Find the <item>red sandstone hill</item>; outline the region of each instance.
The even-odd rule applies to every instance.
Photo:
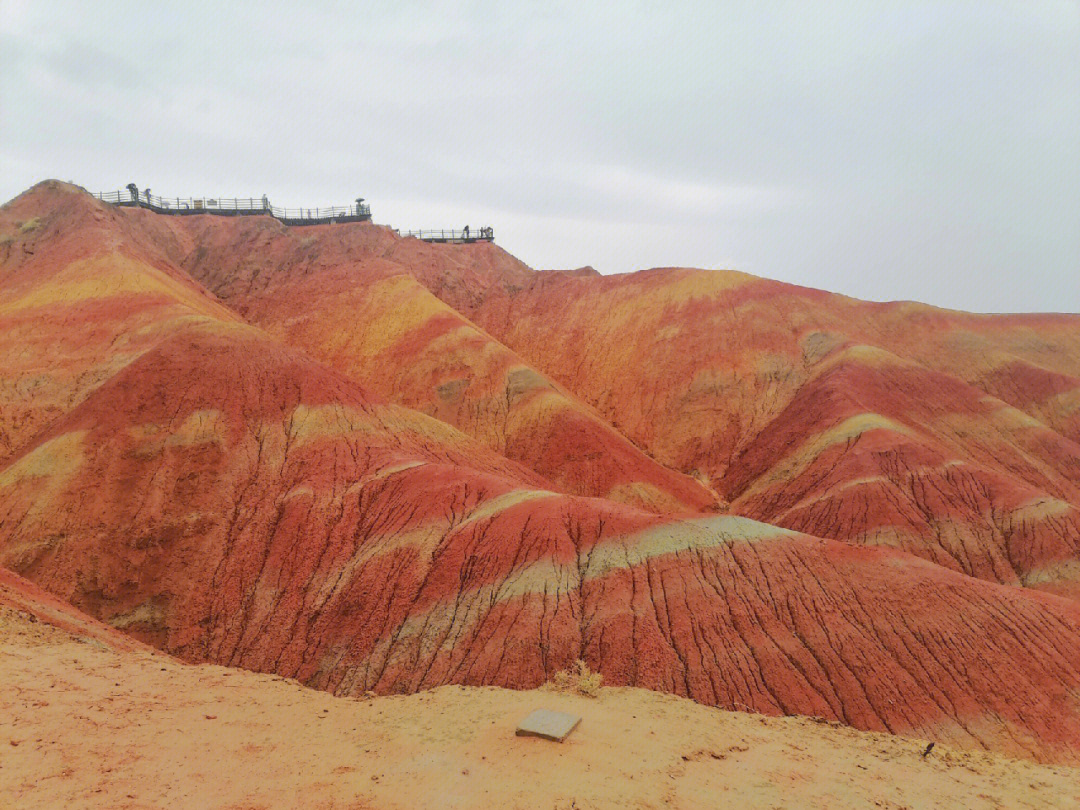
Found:
[[[697,512],[715,507],[717,497],[699,481],[656,463],[585,405],[461,315],[450,304],[465,308],[489,288],[512,289],[527,282],[533,273],[492,243],[438,246],[400,237],[379,226],[287,228],[268,218],[162,217],[143,210],[124,212],[170,250],[169,256],[251,322],[392,400],[446,421],[501,453],[530,467],[562,492],[605,497],[662,512]]]
[[[735,273],[670,269],[623,276],[583,278],[544,273],[523,289],[493,289],[469,317],[598,411],[657,460],[679,470],[707,478],[737,513],[826,537],[902,548],[964,573],[1004,583],[1036,586],[1074,596],[1080,593],[1080,451],[1080,315],[984,316],[938,310],[918,304],[873,304]]]
[[[931,562],[898,550],[823,539],[737,516],[656,514],[617,500],[574,496],[535,470],[438,420],[386,401],[363,377],[364,364],[337,363],[327,350],[243,320],[182,271],[213,266],[198,237],[245,240],[261,229],[277,240],[274,222],[196,218],[181,228],[137,211],[112,210],[71,189],[45,183],[3,208],[0,324],[19,322],[26,350],[5,351],[0,404],[13,451],[0,469],[0,563],[107,623],[178,656],[287,675],[338,694],[408,692],[449,682],[534,687],[579,657],[604,673],[607,683],[646,686],[728,708],[830,717],[860,728],[918,735],[1045,760],[1080,761],[1080,606],[1074,600],[998,583],[1015,559],[1058,564],[1069,548],[1049,545],[1038,526],[1059,522],[1022,499],[1047,492],[1071,508],[1069,439],[1013,406],[999,406],[952,376],[946,408],[920,407],[943,380],[900,402],[864,367],[889,368],[877,352],[803,339],[796,364],[784,329],[755,356],[753,331],[717,331],[716,343],[735,342],[727,372],[700,330],[721,317],[679,308],[715,294],[731,277],[675,271],[655,298],[625,292],[636,280],[538,274],[455,250],[413,274],[405,263],[362,287],[392,281],[445,318],[454,314],[410,282],[429,284],[485,325],[481,331],[460,313],[459,329],[475,330],[491,353],[511,352],[497,336],[562,385],[562,397],[618,439],[617,424],[677,474],[694,471],[670,453],[678,447],[747,511],[816,498],[822,481],[841,505],[848,490],[861,492],[862,465],[899,458],[908,471],[940,469],[938,484],[970,495],[954,519],[952,490],[922,504],[920,516],[936,530],[1013,504],[1032,532],[973,549],[998,567],[965,569],[946,553]],[[601,355],[578,358],[607,375],[611,395],[602,398],[558,364],[580,350],[540,328],[541,301],[561,305],[565,330]],[[860,462],[834,484],[810,467],[833,447],[836,428],[884,443]],[[372,238],[372,225],[301,229],[280,238],[350,242]],[[311,264],[292,260],[276,268],[254,249],[248,287],[269,275],[321,277]],[[283,282],[251,305],[280,313],[277,295],[300,295],[304,286]],[[378,229],[391,254],[445,255],[433,246],[404,245]],[[406,365],[418,356],[437,369],[440,355],[427,349],[383,356]],[[354,314],[358,334],[383,299],[373,295]],[[685,388],[698,368],[705,381],[726,373],[729,402],[711,382]],[[598,305],[589,324],[576,307],[592,297]],[[773,479],[797,482],[794,493],[770,491]],[[458,261],[475,294],[453,283]],[[965,484],[949,478],[958,466],[974,477]],[[1051,320],[1046,342],[1062,339]],[[925,558],[934,544],[910,545]],[[532,343],[510,326],[534,331]],[[715,313],[738,311],[729,299]]]
[[[536,471],[563,492],[607,497],[659,511],[703,510],[713,502],[698,480],[708,481],[738,513],[824,537],[902,548],[969,575],[1076,595],[1080,590],[1080,318],[1065,316],[989,317],[950,313],[912,304],[876,305],[732,273],[674,270],[604,278],[594,272],[534,273],[492,245],[431,246],[374,227],[289,229],[254,219],[242,225],[223,219],[160,218],[147,212],[129,212],[141,225],[178,231],[176,260],[252,321],[394,400],[449,422]],[[443,297],[443,306],[421,288]]]
[[[209,319],[240,323],[240,319],[172,263],[158,259],[159,250],[140,241],[125,218],[74,187],[54,182],[36,186],[0,209],[0,359],[0,464],[45,425],[74,406],[91,390],[163,337],[189,324]]]

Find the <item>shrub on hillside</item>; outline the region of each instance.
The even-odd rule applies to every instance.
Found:
[[[557,671],[548,684],[554,691],[571,692],[590,697],[598,696],[603,679],[602,673],[591,671],[587,663],[579,659],[570,669]]]

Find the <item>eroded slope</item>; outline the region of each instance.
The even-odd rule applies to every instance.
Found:
[[[52,420],[67,412],[99,384],[163,338],[193,323],[238,322],[239,318],[174,265],[160,259],[160,251],[139,241],[123,214],[95,200],[78,188],[51,181],[38,185],[0,208],[0,385],[0,465]]]
[[[211,661],[282,674],[339,694],[411,691],[449,682],[534,687],[579,657],[602,671],[609,683],[642,685],[730,708],[822,715],[862,728],[913,734],[1042,759],[1073,761],[1080,751],[1080,608],[1073,601],[976,580],[896,551],[853,547],[730,516],[672,520],[610,500],[573,497],[550,490],[539,476],[436,420],[386,402],[349,379],[233,317],[193,282],[180,282],[176,292],[148,322],[106,319],[108,338],[86,340],[85,368],[106,368],[116,348],[149,334],[109,378],[70,389],[60,415],[18,449],[0,473],[0,560],[91,614],[189,660]],[[181,235],[165,239],[158,263],[137,261],[126,276],[142,290],[147,278],[179,278],[169,256],[191,254]],[[110,232],[140,249],[159,240],[141,227]],[[99,321],[63,319],[69,346]],[[213,308],[195,317],[176,308],[182,293]],[[1049,480],[1066,476],[1051,458],[1032,467]],[[30,385],[34,369],[5,368],[17,387]],[[690,300],[701,293],[696,279],[669,296]],[[53,282],[47,274],[29,282],[28,296]],[[783,410],[772,403],[759,416],[766,425]],[[100,272],[110,279],[121,259],[109,259]],[[65,362],[41,349],[45,369]],[[631,297],[614,314],[634,310]]]
[[[572,494],[600,496],[666,513],[697,512],[714,508],[717,498],[702,482],[662,466],[641,451],[590,408],[565,391],[432,293],[463,308],[487,288],[515,289],[533,273],[493,244],[429,245],[368,224],[287,229],[269,218],[160,217],[145,211],[126,211],[133,224],[167,245],[175,245],[174,259],[248,320],[397,403],[437,417],[544,476],[554,488]]]
[[[529,486],[510,464],[435,421],[371,401],[350,382],[280,346],[215,334],[174,339],[141,357],[75,409],[0,474],[0,561],[88,612],[189,660],[212,661],[283,674],[338,694],[407,692],[447,683],[535,687],[577,658],[585,658],[612,683],[646,686],[728,708],[820,715],[868,729],[916,734],[1038,758],[1072,760],[1080,748],[1080,609],[1072,602],[980,582],[897,552],[851,547],[728,516],[673,522],[611,502],[570,497]]]
[[[1075,596],[1080,580],[1077,521],[1080,504],[1080,445],[1075,440],[1080,353],[1080,316],[975,316],[911,304],[877,305],[735,273],[671,269],[613,277],[542,273],[526,288],[492,290],[471,317],[612,421],[621,431],[669,467],[709,479],[739,513],[831,538],[901,547],[958,570],[995,581],[1036,586]]]
[[[412,696],[357,701],[330,697],[273,677],[213,666],[187,666],[159,654],[119,653],[84,643],[23,611],[8,611],[0,585],[0,742],[5,750],[0,772],[0,804],[26,808],[81,807],[114,809],[259,807],[338,808],[588,807],[596,809],[661,805],[678,808],[733,807],[791,806],[834,809],[886,802],[891,806],[1052,808],[1080,801],[1078,771],[950,750],[941,744],[924,760],[922,742],[860,732],[806,719],[771,719],[721,712],[667,696],[631,689],[603,689],[596,700],[549,692],[444,687]],[[582,715],[582,724],[562,746],[513,736],[515,724],[539,704]]]

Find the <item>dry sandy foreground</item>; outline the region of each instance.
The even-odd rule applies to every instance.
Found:
[[[282,679],[214,666],[190,666],[146,650],[116,652],[100,641],[79,638],[0,606],[0,807],[7,808],[384,808],[885,807],[1027,808],[1080,806],[1080,769],[1037,765],[990,755],[958,753],[939,746],[924,760],[920,743],[799,718],[777,719],[719,711],[686,700],[636,689],[604,689],[597,699],[545,691],[519,692],[490,688],[445,687],[412,696],[356,700],[335,698]],[[513,735],[517,721],[538,706],[580,713],[583,722],[563,745]]]

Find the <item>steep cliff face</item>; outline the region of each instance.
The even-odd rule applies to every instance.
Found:
[[[533,687],[581,657],[613,684],[641,685],[729,708],[824,716],[866,729],[906,733],[1046,760],[1080,760],[1080,604],[1016,584],[1049,584],[1069,595],[1075,477],[1069,437],[963,381],[878,348],[787,332],[766,318],[756,331],[720,327],[736,303],[770,300],[739,289],[758,280],[675,271],[642,275],[663,290],[657,299],[633,288],[643,280],[537,274],[532,281],[462,270],[478,290],[465,304],[487,325],[484,332],[420,284],[462,297],[450,262],[431,275],[341,267],[319,270],[318,242],[397,238],[366,226],[287,231],[271,222],[198,218],[183,226],[137,211],[110,211],[67,189],[39,187],[3,211],[34,201],[57,232],[34,245],[31,259],[9,251],[0,279],[0,302],[23,302],[31,352],[0,367],[9,401],[38,416],[25,424],[0,472],[0,563],[113,627],[187,660],[216,662],[286,675],[337,694],[408,692],[448,682]],[[582,429],[567,444],[512,409],[504,417],[533,449],[520,453],[384,398],[365,378],[404,392],[423,378],[438,385],[486,356],[497,373],[535,375],[565,406],[598,425],[595,444]],[[827,539],[735,515],[695,514],[654,497],[649,511],[620,499],[575,496],[576,487],[610,491],[642,479],[677,502],[676,479],[615,431],[616,421],[656,455],[709,475],[741,511],[870,544],[898,545],[919,555]],[[279,249],[263,248],[238,269],[217,261],[232,237],[249,246],[262,230],[270,241],[312,239],[313,259],[265,264]],[[249,324],[184,274],[180,263],[223,291],[231,284],[264,289],[232,298]],[[439,352],[427,333],[464,333],[464,348]],[[610,384],[604,397],[576,375],[575,359]],[[303,287],[290,278],[311,278],[318,304],[293,304]],[[85,255],[100,257],[85,276],[72,275]],[[83,296],[101,315],[74,317]],[[364,293],[352,298],[347,273],[354,272]],[[554,335],[556,305],[569,340]],[[869,535],[902,526],[888,543]],[[522,382],[524,408],[538,395]]]

